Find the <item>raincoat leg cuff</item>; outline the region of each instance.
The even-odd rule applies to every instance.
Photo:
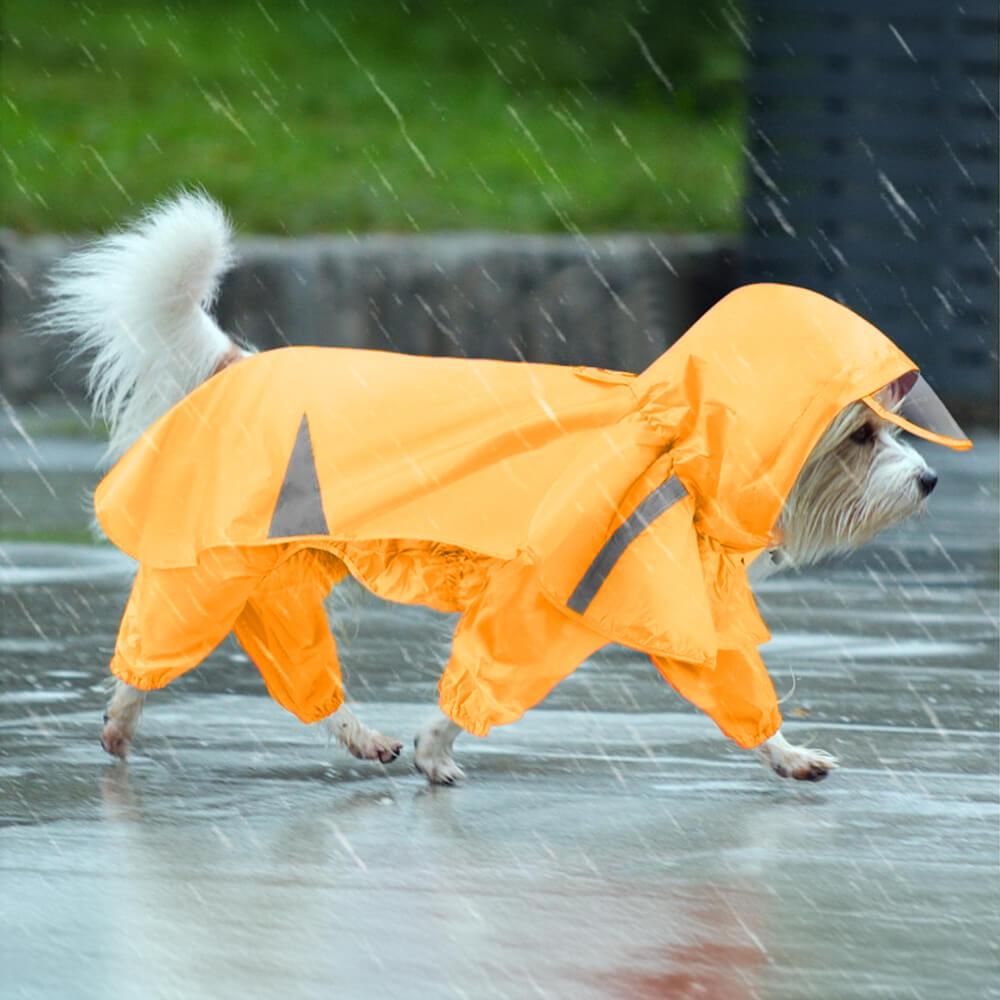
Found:
[[[502,725],[514,721],[522,715],[522,711],[513,711],[494,700],[488,691],[467,674],[463,673],[454,678],[447,670],[439,682],[439,707],[450,719],[471,735],[486,737],[493,725]]]
[[[483,737],[487,736],[491,728],[491,724],[475,713],[469,710],[463,699],[454,695],[448,696],[442,692],[439,698],[439,707],[444,714],[465,731],[474,736]]]
[[[162,689],[178,676],[190,668],[173,671],[162,668],[137,672],[133,669],[119,656],[115,655],[111,661],[110,666],[111,674],[125,683],[135,688],[146,691]]]
[[[290,712],[306,724],[310,724],[321,721],[331,715],[344,704],[343,692],[339,692],[326,701],[310,707],[308,711],[288,708]]]
[[[741,734],[739,738],[729,733],[725,733],[744,749],[755,749],[761,745],[776,734],[781,727],[783,721],[780,713],[775,713],[775,717],[752,738],[748,739]]]

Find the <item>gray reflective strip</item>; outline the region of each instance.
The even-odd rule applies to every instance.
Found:
[[[617,562],[632,541],[656,519],[677,502],[687,495],[687,491],[676,477],[671,477],[647,496],[628,519],[619,526],[600,550],[567,602],[569,609],[581,614],[585,612]]]
[[[304,535],[324,535],[329,533],[323,508],[308,424],[307,417],[303,415],[272,518],[268,538],[277,538]]]

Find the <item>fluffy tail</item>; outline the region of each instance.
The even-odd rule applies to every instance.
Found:
[[[152,209],[131,228],[104,238],[62,260],[53,270],[51,281],[52,301],[41,318],[41,331],[71,335],[76,353],[93,353],[87,378],[94,414],[107,422],[111,431],[105,459],[115,462],[150,424],[239,352],[206,311],[216,294],[221,277],[233,262],[230,227],[222,209],[204,194],[185,193]]]

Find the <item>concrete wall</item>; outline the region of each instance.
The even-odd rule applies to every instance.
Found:
[[[484,233],[419,236],[314,237],[302,239],[250,238],[238,242],[240,264],[225,280],[216,311],[223,327],[261,348],[304,343],[378,348],[425,354],[463,355],[576,363],[640,371],[734,284],[735,248],[731,240],[706,236],[623,235],[604,237],[514,236]],[[43,305],[45,270],[73,244],[54,237],[25,238],[8,233],[0,235],[0,392],[15,402],[31,402],[55,391],[75,400],[82,396],[82,366],[66,357],[66,343],[28,336],[31,315]]]

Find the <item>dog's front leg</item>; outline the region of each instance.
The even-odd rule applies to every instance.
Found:
[[[116,678],[113,694],[104,716],[104,726],[101,737],[101,745],[106,752],[123,760],[125,759],[139,722],[145,698],[145,692]]]
[[[415,768],[426,777],[430,783],[452,785],[464,777],[463,769],[453,760],[452,749],[455,740],[462,729],[444,714],[439,708],[417,733],[415,739]]]
[[[830,771],[837,769],[839,765],[837,759],[832,755],[824,751],[811,748],[794,746],[787,741],[780,731],[759,746],[756,751],[764,763],[781,777],[790,777],[798,780],[817,781],[824,779]]]

